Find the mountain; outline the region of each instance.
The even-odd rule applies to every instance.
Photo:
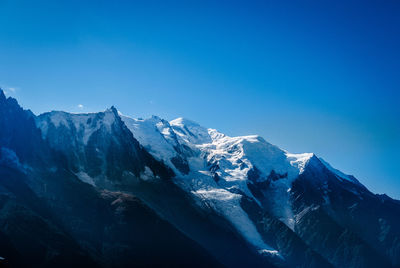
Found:
[[[230,137],[213,129],[205,128],[190,120],[182,118],[167,121],[155,116],[148,119],[136,119],[125,116],[112,107],[101,113],[77,114],[55,111],[37,115],[21,108],[13,98],[7,98],[0,92],[0,261],[12,267],[71,267],[189,266],[203,267],[400,267],[400,202],[385,195],[374,195],[355,178],[331,167],[326,161],[311,153],[292,154],[269,143],[259,136]]]
[[[14,99],[5,97],[1,91],[0,98],[0,211],[0,256],[13,267],[116,267],[157,265],[158,266],[219,266],[223,265],[199,245],[162,218],[134,195],[120,192],[97,188],[80,180],[71,164],[73,153],[65,154],[60,148],[54,149],[50,146],[51,142],[42,138],[41,130],[35,125],[37,118],[30,112],[20,108]],[[136,158],[143,161],[127,167],[133,172],[139,172],[145,163],[156,169],[160,164],[140,148],[131,135],[130,149],[125,149]],[[106,146],[104,137],[99,140],[108,151],[109,158],[115,156],[113,149],[116,145]],[[119,169],[118,165],[109,172],[113,177]],[[167,172],[167,167],[162,167],[159,174]],[[90,164],[87,171],[91,174]],[[139,149],[135,154],[133,149]]]
[[[145,120],[132,119],[122,116],[127,126],[143,145],[158,159],[163,161],[173,169],[181,174],[174,179],[175,183],[188,192],[203,206],[210,207],[229,220],[242,236],[260,252],[271,254],[279,254],[291,266],[303,265],[308,268],[320,257],[337,267],[375,267],[379,265],[384,267],[399,266],[399,219],[399,202],[390,198],[372,194],[356,179],[332,168],[328,163],[311,153],[299,154],[291,154],[267,142],[258,136],[229,137],[213,129],[206,129],[194,122],[181,118],[168,122],[155,117]],[[188,164],[184,171],[170,160],[178,156]],[[157,146],[164,144],[161,148],[155,148],[148,137],[163,136],[163,142],[158,142]]]

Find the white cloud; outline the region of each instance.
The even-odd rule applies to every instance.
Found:
[[[84,105],[80,104],[79,104],[76,106],[80,109],[83,109],[84,107]]]
[[[12,87],[8,87],[7,89],[12,92],[15,92],[16,90],[16,88]]]

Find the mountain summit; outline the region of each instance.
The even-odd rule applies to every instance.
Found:
[[[155,116],[148,119],[136,119],[125,116],[112,107],[101,113],[75,114],[58,111],[49,112],[37,116],[22,109],[14,99],[8,98],[0,90],[0,262],[15,267],[35,266],[40,267],[118,267],[140,266],[251,267],[400,267],[400,202],[387,196],[373,194],[354,177],[341,172],[313,153],[293,154],[272,145],[258,135],[230,137],[214,129],[205,128],[190,120],[182,118],[168,121]]]

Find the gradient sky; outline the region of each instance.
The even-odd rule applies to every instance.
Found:
[[[147,117],[153,114],[169,120],[178,117],[187,117],[205,126],[215,128],[229,135],[261,134],[268,141],[292,152],[313,152],[344,172],[354,175],[373,192],[384,193],[400,199],[400,1],[394,1],[236,1],[36,1],[0,0],[0,84],[9,96],[15,96],[25,108],[29,108],[36,114],[51,110],[65,110],[75,112],[89,112],[102,110],[114,104],[122,113],[135,117]]]

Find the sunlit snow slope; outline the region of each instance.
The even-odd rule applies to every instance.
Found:
[[[259,136],[250,136],[230,137],[221,133],[214,129],[207,129],[192,121],[180,118],[168,122],[157,117],[153,117],[149,119],[133,119],[122,115],[123,120],[135,137],[154,157],[170,166],[177,174],[174,182],[195,196],[200,204],[210,206],[228,219],[247,240],[262,252],[274,252],[274,249],[264,243],[262,239],[240,204],[240,199],[244,196],[251,198],[261,205],[265,201],[255,197],[249,188],[253,185],[271,182],[274,191],[270,193],[274,196],[268,200],[275,203],[271,208],[276,215],[290,227],[293,227],[293,217],[288,200],[291,183],[303,170],[307,162],[314,154],[309,153],[303,154],[291,154],[267,142]],[[186,169],[181,167],[187,165]]]

